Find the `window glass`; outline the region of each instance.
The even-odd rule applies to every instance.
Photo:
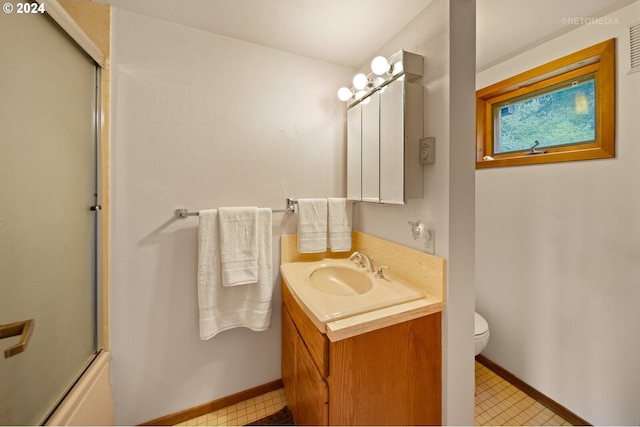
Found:
[[[494,108],[495,131],[493,152],[497,154],[531,149],[537,140],[537,149],[575,144],[594,141],[596,136],[595,91],[595,80],[593,74],[579,80],[565,82],[559,85],[496,104]]]

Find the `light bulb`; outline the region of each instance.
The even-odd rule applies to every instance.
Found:
[[[369,82],[367,76],[361,73],[354,75],[353,81],[353,85],[356,89],[361,90],[365,89]]]
[[[391,67],[389,63],[385,57],[381,56],[377,56],[372,60],[371,64],[371,68],[373,73],[379,76],[384,74],[388,72]]]
[[[356,100],[358,100],[364,97],[367,93],[365,90],[359,90],[355,95]]]
[[[349,88],[345,87],[341,87],[338,91],[338,98],[342,101],[346,101],[352,98],[353,94],[351,90]]]

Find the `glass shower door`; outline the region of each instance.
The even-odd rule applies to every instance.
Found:
[[[96,118],[98,66],[45,14],[28,14],[6,13],[0,14],[0,330],[7,331],[13,325],[15,333],[22,333],[18,322],[32,320],[30,339],[24,349],[4,352],[21,341],[19,336],[0,340],[0,425],[28,425],[41,424],[95,356],[97,350],[96,295],[96,212],[90,209],[96,205]]]

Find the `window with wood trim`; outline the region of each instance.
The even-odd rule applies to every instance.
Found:
[[[476,168],[483,168],[605,158],[615,157],[615,38],[606,41],[545,64],[482,89],[476,92],[476,141],[477,149]]]

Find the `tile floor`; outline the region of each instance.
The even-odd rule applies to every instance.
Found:
[[[512,426],[549,425],[562,426],[571,424],[481,364],[476,361],[475,368],[476,387],[475,404],[475,425],[508,425]],[[182,426],[210,426],[231,425],[240,426],[257,420],[280,410],[287,404],[284,389],[280,389],[187,421],[177,425]]]
[[[201,416],[177,425],[182,426],[241,426],[250,423],[277,412],[286,405],[286,399],[284,389],[279,389],[219,410]]]
[[[551,425],[557,426],[572,425],[564,419],[529,396],[521,390],[511,384],[480,363],[476,362],[475,367],[476,388],[475,399],[475,425],[538,426]]]

